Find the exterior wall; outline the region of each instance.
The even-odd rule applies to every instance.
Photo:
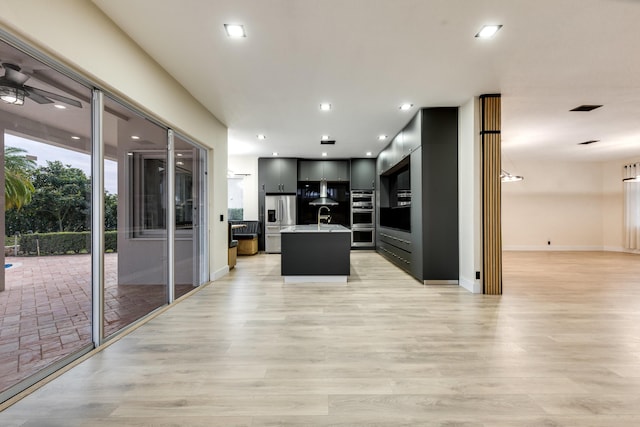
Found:
[[[222,213],[226,219],[227,201],[227,129],[134,43],[97,8],[90,2],[82,0],[57,0],[53,8],[48,0],[32,0],[27,2],[18,0],[0,0],[0,27],[12,33],[70,68],[94,81],[177,130],[189,136],[210,149],[208,165],[210,214],[209,218],[210,272],[212,280],[228,272],[227,259],[227,222],[218,220]]]

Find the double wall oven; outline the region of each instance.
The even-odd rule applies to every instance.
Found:
[[[352,247],[373,247],[375,242],[375,209],[374,192],[370,190],[351,190],[351,218],[352,240]]]

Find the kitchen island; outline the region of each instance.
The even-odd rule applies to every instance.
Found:
[[[285,283],[304,283],[313,282],[346,283],[350,272],[350,262],[351,230],[341,225],[327,224],[318,225],[296,225],[281,229],[281,272]]]

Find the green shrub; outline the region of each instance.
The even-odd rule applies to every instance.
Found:
[[[25,234],[20,237],[20,249],[23,254],[28,255],[37,255],[39,245],[39,255],[54,255],[76,253],[90,253],[91,249],[91,236],[89,231],[83,232],[38,233],[34,234]],[[105,231],[105,251],[117,251],[117,231]]]
[[[105,231],[104,234],[105,247],[105,251],[110,252],[117,252],[117,231]]]

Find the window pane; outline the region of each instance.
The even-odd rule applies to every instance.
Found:
[[[243,220],[243,186],[244,182],[242,177],[229,177],[228,180],[228,220]]]
[[[175,215],[176,227],[174,256],[175,260],[175,283],[174,296],[178,298],[206,281],[206,276],[202,271],[202,267],[207,264],[203,258],[204,252],[203,248],[205,243],[204,234],[205,229],[204,222],[205,215],[204,194],[206,181],[204,173],[205,167],[206,151],[175,135],[174,139],[175,155]]]
[[[105,96],[104,126],[105,156],[105,192],[115,195],[116,207],[105,205],[105,250],[105,275],[104,326],[105,336],[109,336],[166,303],[168,299],[166,211],[167,202],[166,183],[167,131],[113,100]],[[111,230],[107,219],[109,211],[115,214]]]

